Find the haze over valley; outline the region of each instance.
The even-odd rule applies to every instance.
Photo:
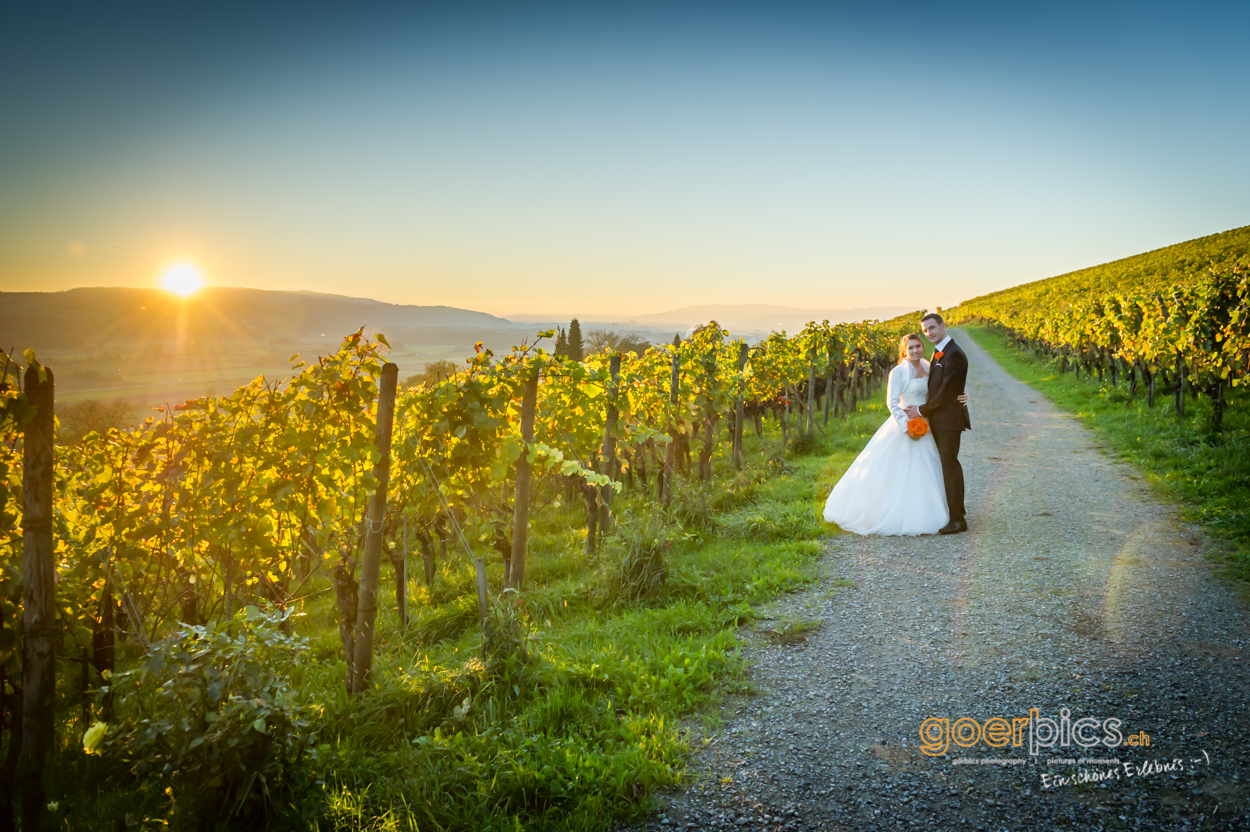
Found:
[[[81,288],[58,292],[0,292],[0,349],[6,351],[35,346],[41,359],[56,369],[58,400],[68,403],[87,399],[132,401],[138,411],[203,395],[226,393],[260,375],[276,380],[289,374],[291,356],[297,353],[307,359],[333,351],[344,337],[363,327],[370,337],[383,332],[391,346],[390,358],[399,365],[402,378],[417,374],[436,361],[461,364],[479,342],[499,352],[525,340],[534,341],[538,331],[568,326],[572,316],[530,314],[509,319],[453,306],[423,306],[304,291],[278,291],[207,286],[185,297],[157,288]],[[690,307],[620,319],[595,314],[579,318],[585,333],[606,332],[652,343],[666,342],[712,320],[751,341],[775,330],[797,331],[810,320],[842,321],[892,317],[916,308],[899,306],[836,310],[808,310],[772,305],[722,304]]]

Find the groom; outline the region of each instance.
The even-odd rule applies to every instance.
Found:
[[[934,313],[930,313],[921,320],[922,328],[926,336],[935,346],[928,382],[927,402],[918,408],[913,406],[906,409],[910,418],[922,416],[928,419],[941,461],[950,522],[938,532],[942,534],[952,534],[967,531],[964,502],[964,478],[958,455],[962,431],[971,429],[970,419],[966,405],[960,404],[956,398],[964,392],[968,368],[966,354],[946,333],[943,317]]]

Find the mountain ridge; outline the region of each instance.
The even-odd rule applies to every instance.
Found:
[[[108,341],[143,339],[156,342],[190,338],[247,338],[261,341],[277,336],[341,336],[361,328],[421,328],[514,329],[517,324],[487,313],[441,305],[422,306],[393,304],[376,300],[302,291],[252,289],[236,287],[207,287],[189,298],[180,298],[161,289],[121,287],[80,287],[56,292],[0,292],[0,331],[8,342],[49,346],[79,346]]]

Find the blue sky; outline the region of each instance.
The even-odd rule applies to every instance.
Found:
[[[64,4],[0,11],[0,290],[53,290],[82,285],[152,285],[165,264],[191,259],[214,284],[338,292],[406,303],[447,304],[497,313],[638,314],[709,301],[833,308],[886,304],[942,306],[985,292],[1250,223],[1250,154],[1243,149],[1250,121],[1250,66],[1242,56],[1250,15],[1248,4],[909,4],[447,4],[440,6],[295,4],[179,6],[152,2],[102,8]]]

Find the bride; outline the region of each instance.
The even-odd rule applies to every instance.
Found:
[[[832,490],[825,505],[824,518],[846,531],[864,535],[910,535],[933,534],[948,523],[948,510],[939,454],[931,432],[913,440],[908,433],[908,416],[903,408],[926,403],[929,366],[919,334],[907,334],[900,340],[900,362],[890,373],[887,389],[887,405],[891,414]]]

